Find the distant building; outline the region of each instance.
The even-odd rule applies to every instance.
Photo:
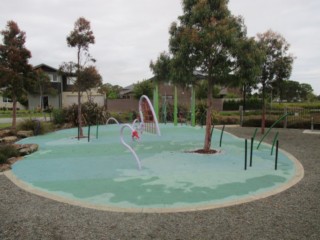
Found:
[[[13,106],[12,100],[10,98],[4,97],[1,93],[0,91],[0,109],[7,110],[12,110]],[[17,103],[17,109],[25,109],[25,106],[24,106],[18,102]]]
[[[49,76],[52,88],[56,89],[56,94],[43,94],[42,99],[40,99],[40,94],[33,94],[29,93],[28,96],[29,109],[35,109],[40,108],[40,100],[42,100],[43,105],[43,109],[50,107],[58,109],[64,108],[78,103],[78,93],[73,91],[73,85],[76,78],[64,76],[60,74],[58,70],[52,67],[45,64],[41,64],[34,67],[34,69],[41,69]],[[105,100],[105,95],[98,93],[98,89],[91,89],[88,94],[84,93],[82,97],[82,103],[87,102],[89,99],[96,103],[100,106],[104,106]]]

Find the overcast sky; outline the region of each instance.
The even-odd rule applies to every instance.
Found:
[[[89,20],[97,42],[90,47],[90,53],[97,61],[97,67],[105,82],[125,86],[153,77],[149,67],[150,60],[155,60],[161,51],[168,51],[169,26],[182,13],[180,0],[44,0],[1,0],[0,13],[0,30],[5,29],[7,21],[12,20],[16,22],[22,31],[27,32],[26,46],[32,53],[31,64],[36,65],[43,63],[56,68],[64,61],[76,61],[76,50],[67,46],[66,38],[74,26],[74,22],[82,16]],[[229,8],[234,15],[243,15],[249,36],[256,36],[256,34],[265,32],[269,29],[281,33],[291,45],[290,51],[296,58],[290,80],[311,84],[316,94],[320,95],[320,0],[229,0]]]

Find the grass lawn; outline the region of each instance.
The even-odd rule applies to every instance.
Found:
[[[0,123],[0,129],[7,128],[7,127],[11,127],[11,123]]]

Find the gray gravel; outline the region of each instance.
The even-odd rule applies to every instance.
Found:
[[[275,131],[279,131],[279,137],[280,147],[294,155],[303,164],[305,171],[305,177],[296,185],[282,193],[260,200],[244,204],[218,209],[194,212],[158,214],[117,213],[94,210],[74,206],[57,202],[31,194],[17,187],[3,175],[0,175],[0,239],[69,239],[215,239],[320,239],[320,135],[303,134],[301,130],[292,130],[276,129],[266,141],[270,143]],[[254,128],[226,128],[226,130],[242,137],[251,138]],[[260,133],[256,139],[260,139]]]

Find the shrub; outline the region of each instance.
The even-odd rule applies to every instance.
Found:
[[[239,107],[242,106],[243,106],[243,100],[237,101],[239,100],[227,100],[229,101],[224,101],[223,106],[223,110],[226,111],[235,111],[239,110]],[[259,99],[256,98],[246,99],[246,110],[262,109],[262,101]]]
[[[83,124],[86,125],[91,124],[89,125],[103,124],[105,123],[109,114],[105,111],[104,107],[99,107],[98,104],[91,102],[86,102],[81,105],[81,111],[83,119]],[[75,126],[78,126],[78,106],[77,104],[73,104],[73,105],[69,107],[65,110],[66,118],[67,121]]]
[[[53,123],[56,124],[64,124],[66,121],[66,116],[67,110],[65,109],[54,109],[52,112],[53,119]]]
[[[6,160],[12,157],[16,157],[19,156],[19,152],[18,151],[14,146],[10,145],[2,145],[4,146],[0,146],[0,163],[5,163],[8,161]]]
[[[17,128],[18,130],[33,131],[34,135],[41,135],[50,132],[54,130],[54,126],[50,123],[45,122],[41,122],[38,120],[27,119],[19,123],[18,124]]]

